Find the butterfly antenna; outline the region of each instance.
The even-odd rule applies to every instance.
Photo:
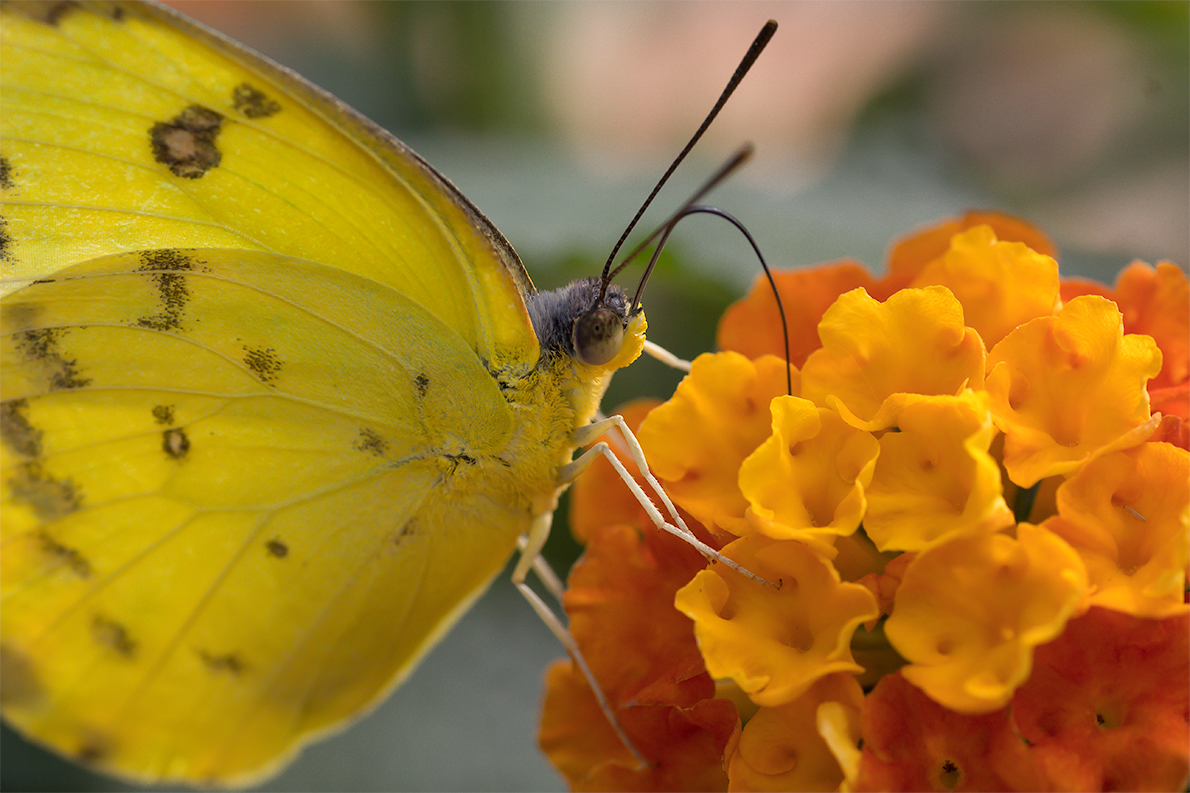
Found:
[[[744,235],[756,254],[772,290],[777,305],[778,313],[781,322],[786,364],[787,394],[792,395],[791,355],[787,321],[778,289],[771,271],[755,239],[741,221],[721,208],[711,206],[695,205],[690,201],[649,238],[661,236],[652,254],[632,304],[635,311],[645,281],[655,265],[666,242],[679,221],[686,217],[698,213],[712,214],[728,221]],[[636,255],[638,251],[627,257],[625,263]]]
[[[628,254],[621,261],[607,276],[607,280],[611,281],[655,240],[664,233],[668,238],[668,233],[680,218],[686,215],[689,209],[712,189],[738,168],[750,159],[755,150],[751,143],[746,143],[730,158],[666,220]],[[636,295],[631,305],[630,312],[639,310],[639,299],[656,259],[654,255],[639,284]]]
[[[776,21],[770,19],[763,27],[752,43],[718,100],[695,133],[671,164],[652,190],[624,231],[612,250],[604,266],[601,277],[602,284],[598,303],[603,301],[610,278],[609,273],[617,254],[627,238],[662,187],[707,129],[754,63],[777,29]]]

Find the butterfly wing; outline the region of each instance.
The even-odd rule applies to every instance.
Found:
[[[0,425],[2,671],[4,716],[31,736],[85,762],[131,777],[243,783],[275,768],[308,739],[358,713],[394,685],[493,577],[534,515],[547,508],[572,421],[556,402],[521,405],[537,419],[527,424],[502,392],[535,365],[539,351],[520,294],[532,288],[510,248],[453,189],[394,141],[296,77],[154,7],[39,5],[4,4],[0,145],[4,229]]]

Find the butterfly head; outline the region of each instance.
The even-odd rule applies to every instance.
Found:
[[[615,284],[603,289],[599,278],[577,280],[560,289],[534,294],[527,304],[543,353],[547,356],[562,354],[569,356],[577,363],[597,370],[610,371],[627,365],[638,357],[643,347],[646,324],[643,312],[639,308],[634,312],[630,310],[628,296]]]

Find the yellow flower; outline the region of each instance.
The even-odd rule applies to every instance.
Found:
[[[752,362],[738,353],[700,354],[670,400],[650,412],[636,433],[654,474],[664,482],[669,496],[709,529],[743,534],[748,531],[744,516],[748,503],[738,487],[739,464],[771,434],[770,400],[787,392],[786,363],[773,356],[764,356]],[[793,370],[793,389],[798,389],[798,374]]]
[[[1013,523],[1013,516],[1004,501],[998,464],[988,451],[996,432],[986,408],[974,393],[968,390],[957,396],[919,396],[904,405],[895,419],[898,432],[885,432],[879,441],[880,451],[873,478],[867,490],[868,508],[864,521],[865,531],[880,550],[921,550],[951,534],[964,531],[997,530]]]
[[[771,401],[772,433],[739,467],[739,489],[750,504],[747,514],[750,525],[761,533],[775,539],[796,539],[813,542],[853,533],[859,525],[865,510],[864,489],[871,479],[879,445],[871,435],[848,426],[837,413],[797,397],[779,396]]]
[[[820,709],[829,703],[848,718],[848,726],[858,730],[859,715],[863,704],[863,691],[854,677],[844,674],[833,674],[820,679],[801,696],[786,705],[761,708],[747,723],[736,741],[729,745],[725,757],[730,791],[819,791],[837,789],[845,776],[819,728]]]
[[[990,226],[980,225],[957,234],[951,240],[950,247],[944,256],[927,264],[914,280],[912,286],[941,285],[947,287],[962,305],[966,324],[975,329],[988,347],[993,346],[1018,325],[1034,318],[1053,315],[1060,307],[1058,266],[1052,257],[1033,251],[1022,242],[1000,242]]]
[[[1147,440],[1157,422],[1149,426],[1150,414],[1146,382],[1161,370],[1161,354],[1150,336],[1124,335],[1120,313],[1113,302],[1095,295],[1075,297],[1057,316],[1031,320],[1007,335],[989,354],[986,387],[989,408],[998,427],[1005,433],[1004,464],[1014,482],[1027,488],[1044,477],[1072,472],[1094,455],[1116,448],[1125,448]]]
[[[873,432],[891,426],[900,405],[910,399],[909,394],[956,394],[965,387],[980,387],[983,381],[985,350],[977,333],[964,325],[962,307],[946,287],[934,286],[921,289],[903,289],[881,304],[860,288],[842,295],[825,314],[818,330],[824,346],[809,356],[802,371],[802,396],[819,405],[836,408],[850,425]]]
[[[858,625],[879,615],[873,595],[863,586],[841,582],[834,568],[799,541],[775,541],[757,534],[735,541],[723,549],[723,553],[753,573],[780,584],[778,589],[768,587],[719,564],[700,572],[676,594],[675,607],[695,621],[695,634],[710,674],[716,678],[731,678],[760,706],[778,706],[794,700],[820,678],[835,672],[857,673],[863,670],[853,659],[850,647],[851,637]]]
[[[1085,561],[1093,589],[1090,604],[1149,618],[1165,618],[1185,613],[1186,570],[1190,560],[1190,453],[1166,443],[1145,443],[1133,448],[1100,456],[1057,489],[1058,515],[1042,524],[1069,542]]]
[[[1017,540],[1004,534],[961,535],[922,552],[909,566],[897,591],[894,610],[884,629],[892,645],[911,663],[902,669],[903,676],[944,707],[962,713],[983,713],[1002,708],[1030,673],[1033,648],[1056,637],[1081,606],[1087,589],[1087,574],[1080,557],[1062,539],[1043,528],[1022,523],[1017,528]]]

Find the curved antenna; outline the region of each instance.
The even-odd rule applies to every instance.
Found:
[[[765,24],[752,43],[718,100],[700,126],[654,187],[613,248],[604,266],[601,277],[602,284],[599,299],[601,305],[610,280],[609,272],[619,250],[661,188],[706,130],[754,63],[777,29],[777,21],[769,19]]]
[[[751,143],[745,143],[698,189],[667,219],[633,249],[606,277],[609,282],[629,264],[660,235],[713,188],[750,159],[755,150]],[[650,267],[643,275],[630,311],[637,310],[639,298],[651,272]]]
[[[679,212],[658,231],[661,236],[646,268],[645,279],[653,269],[667,240],[679,221],[688,216],[697,213],[713,214],[726,220],[736,227],[745,237],[752,247],[760,262],[771,288],[777,304],[778,313],[781,321],[786,364],[787,394],[792,395],[792,377],[790,372],[791,358],[789,336],[786,317],[777,286],[771,271],[765,260],[755,239],[739,219],[717,207],[701,205],[691,205]],[[643,278],[632,305],[636,307],[644,282]]]

